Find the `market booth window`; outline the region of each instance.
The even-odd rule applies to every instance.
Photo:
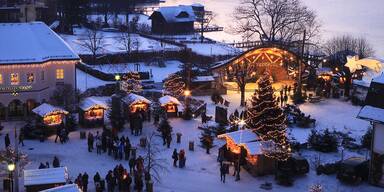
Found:
[[[61,113],[59,114],[51,114],[43,117],[44,124],[47,125],[52,126],[56,125],[60,125],[62,122],[62,115]]]
[[[34,74],[32,73],[27,73],[27,82],[29,83],[33,83],[34,81]]]
[[[63,80],[64,78],[64,69],[56,69],[56,79],[59,80]]]
[[[85,112],[84,114],[84,118],[88,120],[99,119],[103,118],[104,114],[104,108],[96,108],[94,109],[90,109],[90,110]]]
[[[0,76],[0,84],[3,84],[3,77],[1,73]]]

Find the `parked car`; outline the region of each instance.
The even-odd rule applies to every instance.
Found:
[[[369,168],[368,169],[369,162],[363,158],[357,157],[351,157],[341,162],[340,165],[337,175],[337,177],[340,181],[351,184],[359,184],[362,180],[367,180],[368,176]]]

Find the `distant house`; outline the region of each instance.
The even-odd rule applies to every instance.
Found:
[[[369,173],[369,179],[370,183],[384,187],[384,139],[383,141],[384,130],[384,72],[381,76],[374,78],[371,83],[365,103],[366,105],[362,108],[357,117],[371,122],[373,129],[371,152],[371,157]]]
[[[177,6],[161,7],[157,10],[148,18],[152,20],[152,26],[151,31],[155,34],[166,34],[164,35],[173,34],[186,34],[194,32],[194,24],[196,17],[192,6],[181,5]]]
[[[13,0],[0,0],[0,23],[19,22],[43,21],[47,21],[47,20],[49,16],[48,7],[46,6],[44,1],[40,0],[29,1]]]

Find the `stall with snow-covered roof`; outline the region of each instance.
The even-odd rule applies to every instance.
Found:
[[[271,150],[269,149],[273,147],[273,142],[269,141],[255,141],[253,142],[243,143],[239,145],[243,146],[247,153],[246,158],[246,163],[244,167],[251,175],[256,176],[260,176],[274,173],[275,169],[275,160],[265,155],[266,151]]]
[[[109,108],[108,105],[104,99],[100,97],[88,97],[81,101],[79,107],[79,123],[82,125],[90,126],[103,125],[104,123],[104,119],[105,111]]]
[[[25,191],[28,192],[36,192],[64,185],[68,182],[69,178],[68,172],[66,167],[59,167],[57,168],[36,169],[30,170],[24,170],[24,183]]]
[[[65,121],[65,117],[68,113],[69,112],[59,107],[53,106],[49,104],[45,103],[44,103],[39,106],[35,108],[32,111],[39,117],[37,118],[41,118],[43,123],[47,126],[51,127],[60,125],[64,123]]]
[[[245,130],[240,130],[223,134],[216,136],[220,139],[224,139],[227,143],[223,146],[222,146],[220,150],[224,150],[224,157],[229,161],[235,161],[239,159],[239,155],[242,155],[244,159],[245,158],[245,154],[246,152],[244,148],[241,144],[256,141],[260,140],[259,139],[259,138],[255,133],[248,129],[243,129]]]
[[[128,117],[133,114],[138,113],[149,114],[150,112],[150,107],[151,101],[144,97],[143,96],[132,93],[129,93],[128,95],[122,98],[122,99],[124,106],[125,113],[129,116]]]
[[[167,95],[164,96],[159,98],[159,102],[161,106],[162,107],[163,107],[166,112],[168,117],[174,117],[178,116],[178,112],[181,111],[183,106],[182,105],[177,98]]]

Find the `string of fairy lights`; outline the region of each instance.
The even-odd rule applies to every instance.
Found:
[[[183,80],[182,77],[176,74],[172,74],[168,76],[164,83],[164,90],[165,94],[168,94],[174,97],[179,97],[183,95],[186,87],[186,85]]]

